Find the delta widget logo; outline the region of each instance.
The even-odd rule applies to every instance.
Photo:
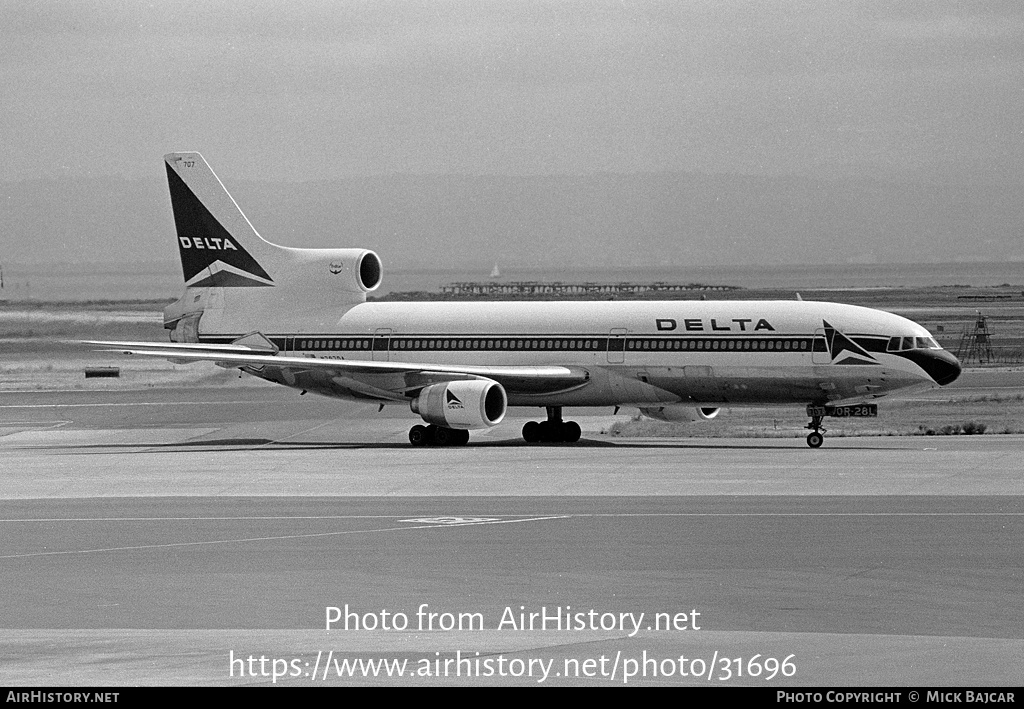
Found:
[[[446,406],[449,410],[460,409],[464,409],[463,402],[455,395],[450,391],[446,391]]]
[[[827,322],[823,320],[824,330],[828,351],[833,364],[850,365],[876,365],[880,363],[866,351]]]

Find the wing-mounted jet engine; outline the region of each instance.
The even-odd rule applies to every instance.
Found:
[[[417,397],[410,402],[411,410],[421,416],[429,425],[425,427],[421,425],[413,426],[408,437],[413,445],[463,445],[469,441],[469,430],[493,427],[502,421],[507,409],[507,397],[501,385],[494,381],[477,379],[453,381],[435,384],[424,388]]]

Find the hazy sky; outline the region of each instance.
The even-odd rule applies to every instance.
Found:
[[[926,0],[700,2],[445,0],[407,2],[281,1],[270,2],[86,0],[0,2],[0,130],[5,147],[0,180],[66,175],[150,176],[164,151],[194,148],[234,177],[302,180],[380,173],[536,174],[675,170],[749,174],[880,175],[961,171],[1019,180],[1024,156],[1024,3]]]
[[[0,184],[37,178],[114,176],[163,180],[161,155],[172,150],[200,150],[225,180],[305,181],[376,175],[579,175],[673,171],[729,175],[1024,185],[1024,3],[927,0],[638,1],[564,0],[266,1],[0,0],[0,132],[4,147]]]

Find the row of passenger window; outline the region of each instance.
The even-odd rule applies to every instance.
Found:
[[[392,338],[389,343],[391,351],[414,350],[543,350],[605,351],[610,343],[607,339],[498,339],[494,338],[474,339],[428,339]],[[628,338],[623,341],[626,350],[801,350],[806,351],[811,349],[811,339],[735,339],[731,338],[683,339],[638,339]],[[374,340],[366,338],[296,339],[295,344],[296,350],[371,350]]]
[[[371,350],[372,340],[363,338],[361,339],[321,339],[313,340],[301,339],[295,341],[295,347],[299,350]]]
[[[390,338],[389,349],[393,351],[400,350],[579,350],[602,351],[606,348],[606,341],[597,339],[426,339]],[[296,350],[369,350],[372,346],[372,339],[337,339],[317,340],[297,339]]]
[[[397,338],[391,341],[391,350],[432,350],[436,349],[443,350],[569,350],[602,351],[606,348],[606,340],[596,339],[461,339],[443,340],[428,340]]]
[[[628,340],[626,346],[626,350],[784,350],[798,350],[807,351],[811,349],[811,339],[750,339],[710,338],[708,339],[684,339]]]

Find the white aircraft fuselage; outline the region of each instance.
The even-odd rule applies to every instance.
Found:
[[[303,249],[280,247],[261,239],[199,153],[171,153],[165,159],[186,290],[181,299],[165,309],[165,327],[171,331],[171,343],[99,342],[127,353],[185,361],[210,361],[306,392],[386,404],[404,404],[431,425],[413,427],[409,439],[415,444],[463,444],[470,430],[498,425],[509,405],[546,407],[547,422],[527,424],[522,433],[527,441],[576,441],[581,427],[561,419],[562,406],[637,406],[643,414],[665,420],[712,419],[723,405],[805,405],[811,418],[809,446],[821,446],[822,418],[832,415],[875,415],[877,407],[867,402],[897,391],[948,384],[960,374],[960,364],[917,323],[888,312],[844,304],[796,300],[778,301],[691,300],[665,301],[365,302],[382,280],[379,256],[365,249]],[[836,405],[860,404],[837,414]]]
[[[508,391],[508,404],[515,406],[648,406],[687,403],[699,406],[788,404],[815,404],[851,400],[868,400],[912,387],[931,387],[960,371],[949,354],[932,346],[902,348],[904,338],[932,339],[923,326],[888,312],[844,304],[792,301],[398,302],[354,305],[329,329],[264,333],[286,355],[327,360],[370,361],[483,367],[555,365],[585,371],[587,384],[549,392],[522,387]],[[330,396],[367,398],[327,377],[310,374],[295,379],[294,386]],[[835,347],[830,352],[826,329],[829,324],[861,349],[861,353]],[[246,333],[204,333],[200,330],[200,342],[229,343]],[[387,379],[401,375],[383,373],[373,376],[380,388],[389,389]],[[889,347],[895,337],[900,345]]]

